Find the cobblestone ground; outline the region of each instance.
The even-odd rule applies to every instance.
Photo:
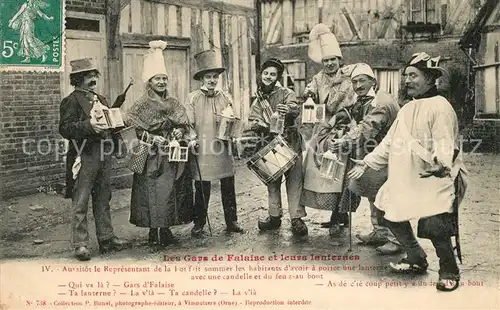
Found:
[[[352,251],[348,253],[349,247],[348,231],[344,229],[344,236],[335,239],[329,238],[327,229],[321,228],[319,224],[329,218],[329,212],[307,209],[308,216],[304,219],[309,228],[309,237],[297,239],[292,236],[286,207],[285,190],[283,185],[283,200],[285,212],[282,228],[278,231],[267,233],[260,233],[257,228],[257,219],[267,215],[267,190],[260,182],[243,164],[239,162],[236,177],[236,183],[239,221],[246,230],[245,234],[226,235],[225,228],[218,185],[214,187],[209,209],[209,214],[213,235],[203,240],[190,238],[191,224],[175,227],[173,231],[181,240],[181,244],[158,252],[150,250],[145,244],[147,240],[147,229],[137,228],[128,223],[130,189],[115,190],[112,202],[112,216],[116,234],[133,242],[133,248],[104,257],[95,256],[94,260],[120,259],[135,260],[162,260],[164,254],[207,254],[260,254],[311,255],[342,254],[359,255],[360,259],[356,264],[367,266],[387,266],[388,262],[399,259],[402,255],[390,256],[379,256],[374,248],[358,245],[353,237]],[[463,280],[498,287],[500,265],[499,260],[499,239],[500,155],[466,155],[470,178],[470,186],[460,214],[463,262],[460,266]],[[44,258],[72,260],[69,244],[68,212],[71,201],[58,196],[41,193],[2,202],[0,253],[1,259],[40,259]],[[368,201],[364,200],[353,218],[353,236],[358,232],[365,232],[370,230]],[[393,280],[402,279],[383,267],[377,271],[356,268],[355,273],[361,277]],[[429,272],[422,279],[437,279],[438,262],[431,244],[428,240],[421,240],[422,245],[427,252],[430,265]],[[93,220],[90,221],[91,235],[94,236]],[[42,244],[34,245],[35,239],[43,240]],[[94,237],[92,250],[96,251],[96,241]],[[331,260],[323,264],[336,264]]]

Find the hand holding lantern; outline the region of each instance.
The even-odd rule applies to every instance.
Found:
[[[175,137],[169,142],[168,146],[169,156],[169,162],[187,162],[188,160],[188,151],[189,147],[187,146],[181,146]]]
[[[217,133],[216,137],[221,140],[230,141],[233,136],[234,128],[236,124],[236,118],[234,115],[234,111],[230,103],[222,112],[219,116],[219,120],[217,123]]]
[[[324,122],[325,118],[325,106],[322,104],[316,104],[314,101],[311,96],[307,98],[307,99],[302,106],[302,123],[313,123]]]

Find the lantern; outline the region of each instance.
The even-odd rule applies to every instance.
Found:
[[[314,120],[318,123],[321,123],[325,121],[325,105],[323,104],[315,104],[315,115],[316,119]]]
[[[302,123],[313,123],[324,122],[325,118],[325,105],[321,104],[316,104],[310,96],[304,103],[302,106]]]
[[[332,180],[338,183],[343,183],[343,177],[345,169],[345,164],[340,157],[330,151],[328,151],[323,154],[320,169],[320,176],[324,178]]]
[[[231,139],[234,135],[234,131],[236,126],[237,119],[234,115],[234,112],[231,106],[232,105],[228,105],[222,112],[219,116],[220,119],[217,123],[217,127],[216,138],[227,141]]]
[[[309,97],[304,103],[302,106],[302,123],[313,123],[315,122],[313,118],[314,113],[315,105],[314,101]]]
[[[280,113],[276,111],[272,114],[270,124],[270,132],[272,133],[279,134],[283,134],[284,130],[285,116]]]
[[[92,103],[92,106],[90,114],[91,118],[95,120],[97,123],[108,126],[107,120],[105,117],[104,110],[108,108],[102,104],[99,100],[97,96],[98,95],[94,95]]]
[[[90,116],[94,119],[99,123],[106,125],[106,128],[117,128],[124,127],[125,125],[119,108],[111,108],[111,109],[106,106],[102,104],[96,95],[94,95]]]
[[[168,146],[169,162],[187,162],[188,160],[188,147],[186,146],[184,147],[180,145],[178,141],[174,138],[173,140],[169,142]]]
[[[131,152],[134,145],[134,141],[138,140],[137,139],[136,131],[134,127],[126,127],[118,132],[118,134],[121,139],[125,145],[126,146],[126,150],[127,152]]]

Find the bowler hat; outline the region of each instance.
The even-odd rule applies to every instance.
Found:
[[[98,68],[95,64],[94,59],[90,58],[85,58],[81,59],[78,59],[70,61],[70,63],[72,70],[70,73],[70,75],[78,73],[90,71],[94,71],[95,70],[99,72]]]
[[[212,72],[216,72],[219,74],[225,71],[226,69],[217,64],[214,50],[205,50],[195,55],[194,57],[196,61],[198,70],[193,77],[196,80],[200,80],[205,73]]]

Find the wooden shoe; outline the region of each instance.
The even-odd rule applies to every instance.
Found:
[[[80,261],[87,261],[91,259],[91,253],[88,249],[87,247],[83,246],[75,249],[75,257]]]
[[[412,274],[410,273],[417,274],[424,274],[427,270],[428,266],[428,262],[424,259],[423,261],[419,263],[415,263],[409,262],[407,258],[403,258],[397,263],[392,263],[392,262],[389,264],[393,272],[397,273]]]
[[[448,292],[456,290],[459,287],[460,277],[457,275],[453,276],[447,276],[439,277],[438,283],[436,285],[436,289],[440,291],[443,291]]]

